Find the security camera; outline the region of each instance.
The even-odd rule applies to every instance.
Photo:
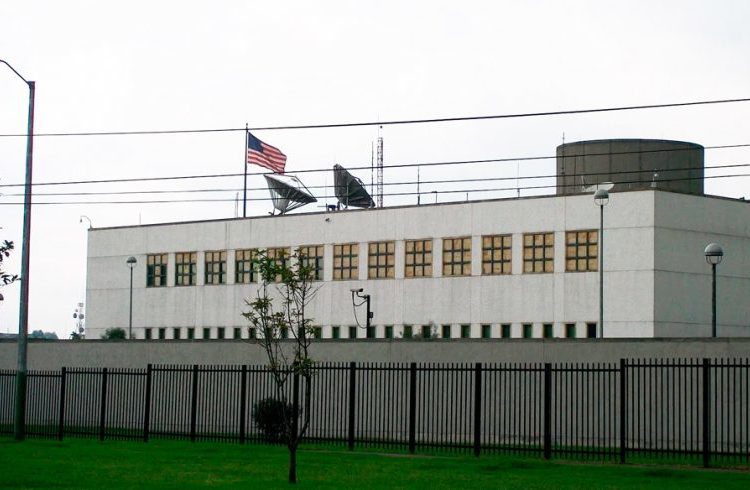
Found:
[[[358,288],[354,289],[354,288],[350,290],[352,291],[350,292],[355,293],[361,293],[363,292],[363,288]]]

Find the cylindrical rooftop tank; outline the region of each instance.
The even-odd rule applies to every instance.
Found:
[[[639,139],[608,139],[573,142],[557,146],[557,195],[563,195],[592,192],[597,188],[597,184],[608,182],[613,183],[612,191],[655,188],[678,192],[701,195],[704,191],[704,148],[700,145],[688,142],[665,140]]]

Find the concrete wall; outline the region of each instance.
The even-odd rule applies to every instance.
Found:
[[[750,358],[750,338],[722,339],[576,339],[532,340],[518,339],[504,340],[464,339],[419,341],[415,340],[322,340],[314,343],[311,356],[317,361],[360,362],[613,362],[623,358],[633,359],[724,358]],[[267,362],[260,345],[250,341],[187,341],[181,340],[137,341],[29,341],[28,369],[43,370],[56,370],[62,367],[124,367],[141,368],[149,364],[263,364]],[[0,369],[15,369],[17,348],[15,341],[0,341]]]
[[[750,336],[750,238],[750,209],[744,201],[714,198],[708,199],[697,196],[655,192],[655,216],[654,249],[655,258],[654,301],[655,336],[711,336],[711,267],[705,260],[704,249],[710,242],[718,242],[724,249],[724,258],[717,268],[717,331],[719,336]]]
[[[553,323],[556,337],[563,336],[565,323],[577,323],[577,336],[585,336],[586,323],[598,321],[598,277],[596,272],[565,273],[565,231],[599,228],[598,210],[590,196],[576,196],[515,199],[350,211],[91,230],[89,237],[87,300],[87,337],[97,339],[107,327],[127,327],[129,273],[124,261],[131,255],[139,260],[135,269],[133,322],[135,338],[144,338],[144,327],[166,328],[169,339],[173,328],[195,328],[199,338],[203,328],[231,328],[245,326],[241,313],[245,307],[244,300],[255,292],[255,286],[233,284],[234,249],[323,244],[325,248],[325,281],[308,313],[323,329],[324,338],[331,336],[331,327],[354,325],[350,289],[362,287],[373,297],[374,322],[379,336],[384,336],[384,326],[393,324],[396,337],[404,325],[451,324],[456,337],[461,324],[471,324],[472,337],[480,337],[481,324],[491,324],[495,336],[499,336],[501,323],[512,323],[513,337],[520,337],[522,323],[533,323],[536,336],[541,336],[543,323]],[[606,210],[607,245],[605,249],[607,336],[653,336],[653,249],[642,245],[653,243],[653,192],[618,193]],[[554,232],[555,241],[554,274],[523,274],[523,233]],[[512,234],[512,275],[483,277],[481,270],[481,236],[492,234]],[[471,236],[473,273],[467,277],[442,277],[442,238]],[[404,279],[403,239],[433,238],[433,278]],[[368,241],[396,240],[396,270],[394,279],[367,280],[367,245]],[[332,248],[335,243],[360,243],[359,280],[332,282]],[[208,250],[228,250],[228,285],[202,286],[204,253]],[[197,286],[174,287],[174,252],[198,251]],[[148,253],[169,253],[168,288],[146,288],[146,262]]]

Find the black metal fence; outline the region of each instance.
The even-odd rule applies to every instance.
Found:
[[[318,364],[314,370],[308,440],[357,447],[381,447],[390,449],[471,451],[476,455],[502,452],[577,459],[591,458],[621,461],[665,459],[704,464],[750,464],[750,360],[701,360],[621,361],[617,364]],[[275,389],[270,373],[264,366],[202,366],[150,365],[145,369],[70,369],[28,372],[27,435],[61,439],[68,436],[147,440],[154,437],[245,442],[262,442],[265,436],[256,428],[252,413],[257,401],[274,397]],[[0,371],[0,433],[12,433],[15,371]]]

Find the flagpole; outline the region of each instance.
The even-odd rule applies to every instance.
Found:
[[[248,136],[249,132],[248,125],[246,122],[246,135],[244,147],[244,151],[243,164],[244,170],[243,193],[243,218],[246,218],[246,211],[247,189],[246,183],[247,181],[247,166],[248,144]]]

